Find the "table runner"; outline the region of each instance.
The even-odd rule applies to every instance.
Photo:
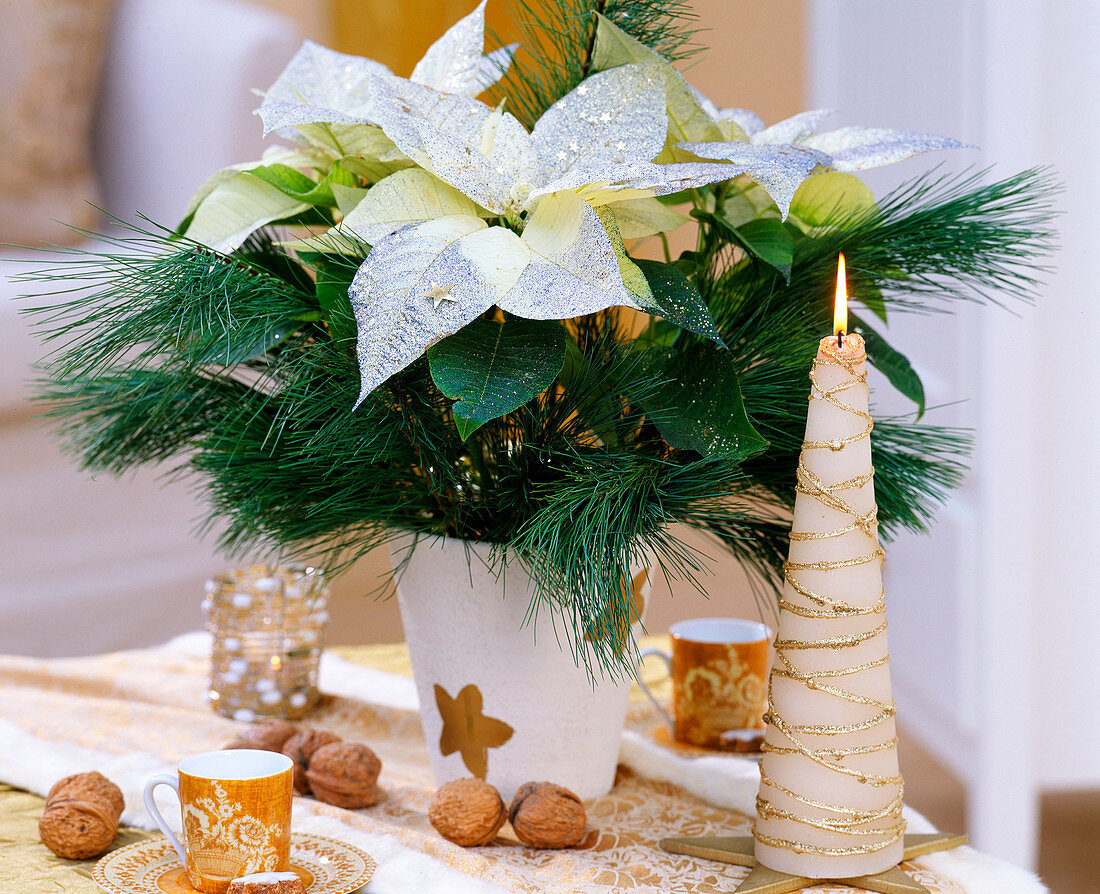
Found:
[[[464,850],[438,837],[426,819],[433,788],[416,707],[415,687],[407,676],[360,665],[327,653],[320,672],[325,701],[306,723],[370,745],[383,760],[379,804],[360,811],[345,811],[305,798],[295,798],[294,831],[328,835],[362,847],[378,861],[378,871],[366,890],[374,894],[441,891],[450,894],[635,891],[710,894],[732,891],[747,869],[663,853],[655,842],[668,835],[748,834],[758,775],[753,761],[730,756],[684,757],[657,745],[648,733],[656,719],[649,705],[633,703],[623,739],[616,785],[611,795],[587,802],[589,833],[578,849],[541,852],[521,846],[507,827],[495,844]],[[163,647],[89,658],[50,660],[0,656],[0,780],[41,795],[61,776],[96,768],[121,786],[128,806],[122,822],[149,829],[140,798],[142,783],[151,775],[171,771],[181,756],[222,746],[246,726],[216,715],[206,705],[208,639],[199,634],[182,637]],[[1032,875],[966,848],[920,858],[904,867],[935,894],[1035,894],[1046,890]],[[406,670],[403,647],[374,649],[379,666]],[[806,889],[817,894],[852,892],[847,886],[825,884]],[[924,818],[909,812],[910,831],[932,831]],[[44,863],[59,861],[38,845]],[[72,890],[87,882],[74,872]]]

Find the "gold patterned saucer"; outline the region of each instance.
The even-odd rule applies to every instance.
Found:
[[[98,861],[93,870],[94,881],[108,894],[195,894],[173,846],[163,836],[139,842],[109,853]],[[315,835],[293,834],[290,853],[291,869],[298,873],[310,894],[347,894],[366,884],[373,875],[376,865],[372,857],[357,848],[339,841]]]
[[[712,748],[680,742],[673,737],[666,722],[662,721],[649,725],[644,731],[645,735],[656,744],[680,757],[690,757],[719,756],[741,758],[759,762],[761,755],[760,751],[742,752],[737,752],[730,750]]]

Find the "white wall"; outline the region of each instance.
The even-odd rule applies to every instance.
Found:
[[[907,538],[888,552],[888,599],[899,717],[969,783],[971,831],[979,847],[1023,865],[1033,863],[1038,789],[1100,786],[1100,614],[1091,559],[1100,522],[1100,477],[1095,470],[1100,432],[1100,391],[1091,383],[1100,324],[1100,305],[1093,296],[1100,265],[1090,213],[1100,206],[1100,175],[1093,157],[1100,131],[1096,87],[1100,82],[1100,5],[1088,0],[969,0],[894,0],[811,0],[810,44],[811,105],[843,109],[836,122],[922,129],[959,137],[982,147],[951,159],[949,167],[994,165],[996,177],[1036,164],[1054,165],[1067,190],[1056,203],[1067,212],[1059,222],[1061,246],[1038,309],[968,310],[955,318],[897,319],[889,332],[922,372],[931,403],[970,399],[934,415],[935,421],[973,426],[977,436],[974,471],[929,538]],[[880,186],[928,166],[919,159],[874,180]]]
[[[1035,427],[1041,443],[1038,542],[1040,573],[1037,592],[1041,630],[1039,676],[1043,755],[1041,778],[1045,786],[1061,788],[1084,785],[1100,788],[1100,584],[1094,567],[1100,549],[1100,392],[1095,383],[1097,351],[1100,346],[1100,305],[1095,296],[1100,277],[1100,256],[1096,236],[1096,216],[1100,203],[1100,171],[1094,150],[1100,143],[1100,5],[1086,0],[1044,4],[1042,31],[1044,88],[1040,97],[1041,113],[1032,118],[1045,158],[1055,165],[1067,188],[1058,203],[1066,212],[1059,224],[1061,250],[1057,260],[1059,271],[1045,297],[1040,316],[1037,386],[1041,401]]]

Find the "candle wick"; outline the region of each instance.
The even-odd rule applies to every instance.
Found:
[[[843,348],[844,340],[844,333],[845,332],[841,331],[837,333],[837,340],[838,348]]]

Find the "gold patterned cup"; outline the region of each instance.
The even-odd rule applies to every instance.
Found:
[[[657,655],[668,663],[672,682],[673,717],[669,715],[644,683],[639,680],[640,685],[667,721],[675,739],[686,744],[725,750],[737,750],[736,741],[752,730],[762,730],[772,631],[762,623],[736,618],[696,618],[675,623],[670,628],[671,652],[653,648],[642,650],[641,658]]]
[[[293,792],[293,762],[283,754],[258,750],[238,749],[203,753],[186,758],[178,763],[178,775],[157,775],[145,783],[144,804],[153,820],[177,850],[193,888],[205,894],[224,894],[233,878],[246,873],[289,870],[291,804]],[[183,829],[183,844],[162,817],[152,796],[156,787],[163,784],[175,789],[180,800]]]

